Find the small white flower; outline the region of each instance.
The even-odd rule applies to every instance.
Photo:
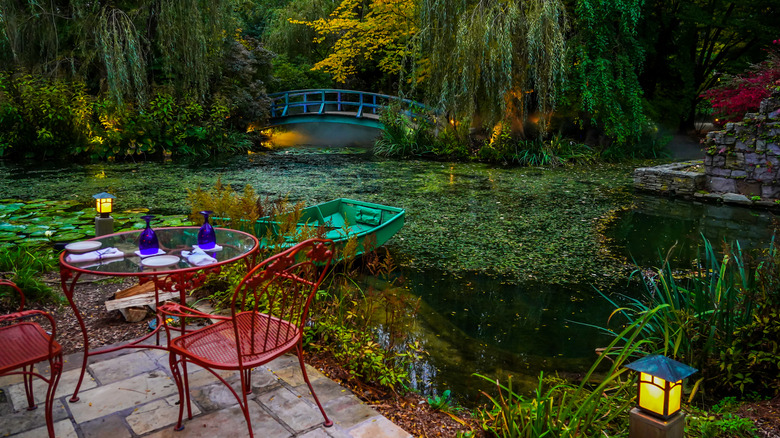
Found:
[[[47,237],[51,237],[54,233],[55,232],[48,230],[50,231],[45,231],[44,235]]]

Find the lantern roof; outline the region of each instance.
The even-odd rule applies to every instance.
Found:
[[[698,370],[687,365],[661,355],[649,355],[624,366],[638,372],[646,373],[670,382],[677,382],[697,372]]]
[[[113,195],[106,192],[103,192],[93,195],[93,198],[98,199],[104,199],[109,198],[114,199],[117,197]]]

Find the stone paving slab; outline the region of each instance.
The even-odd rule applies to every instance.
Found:
[[[71,396],[77,383],[80,373],[80,369],[62,372],[55,394],[55,398],[59,398],[65,396]],[[26,408],[27,404],[27,400],[23,383],[19,383],[9,387],[7,391],[15,410]],[[35,378],[33,381],[33,394],[37,404],[42,404],[45,400],[48,384],[41,379]],[[89,374],[85,374],[80,392],[97,387],[97,383]],[[49,377],[48,373],[44,376]]]
[[[179,410],[178,401],[179,399],[178,394],[165,399],[152,402],[144,405],[136,409],[128,416],[124,418],[135,434],[140,435],[153,431],[162,427],[173,427],[178,419]],[[193,404],[192,409],[193,416],[200,415],[201,412],[197,405]],[[187,414],[185,409],[184,417],[185,419]]]
[[[248,436],[248,428],[243,414],[237,405],[230,408],[224,409],[188,420],[183,421],[184,429],[179,432],[174,431],[173,427],[167,427],[159,431],[146,436],[146,438],[200,438],[231,437],[235,438]],[[249,405],[250,418],[255,436],[259,438],[287,438],[293,435],[266,412],[256,403],[250,400]]]
[[[154,370],[158,368],[158,364],[143,351],[136,351],[130,354],[90,364],[88,367],[94,377],[103,385],[109,384],[130,378],[134,376]]]
[[[309,429],[325,421],[318,408],[285,387],[281,387],[274,391],[267,392],[257,396],[257,401],[278,417],[282,421],[296,432],[301,432]]]
[[[70,419],[68,419],[54,422],[54,433],[57,438],[78,438],[78,435]],[[39,438],[46,437],[48,432],[46,426],[36,428],[20,434],[12,436],[14,438]]]
[[[45,429],[45,414],[44,405],[41,403],[37,409],[29,411],[25,407],[14,411],[10,409],[2,409],[5,411],[0,419],[0,432],[3,436],[14,434],[41,428]],[[68,413],[63,404],[60,400],[55,400],[53,405],[52,414],[55,423],[61,420],[69,422]]]
[[[193,417],[189,420],[185,411],[183,432],[172,430],[178,418],[178,391],[168,368],[168,360],[166,351],[148,349],[117,352],[93,357],[79,395],[81,401],[73,403],[68,402],[78,377],[81,354],[67,357],[69,364],[58,389],[54,407],[56,437],[75,438],[103,437],[114,438],[178,438],[223,436],[231,438],[248,436],[246,422],[233,394],[208,371],[189,363],[188,368]],[[297,356],[286,355],[252,371],[252,393],[247,396],[253,431],[257,438],[407,438],[408,434],[368,406],[361,403],[351,392],[324,376],[313,367],[307,366],[307,373],[327,413],[335,424],[327,429],[323,425],[323,418],[302,378]],[[0,379],[0,435],[15,438],[34,438],[46,436],[43,406],[34,411],[27,411],[23,387],[17,379]],[[238,389],[238,373],[231,371],[218,371],[219,375]],[[43,398],[46,386],[35,378],[36,394]]]
[[[79,393],[80,401],[76,402],[68,402],[68,406],[75,420],[78,424],[143,404],[173,394],[177,391],[176,386],[171,378],[159,371],[155,371],[148,374],[141,375]]]

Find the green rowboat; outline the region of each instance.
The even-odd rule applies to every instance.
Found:
[[[360,255],[382,246],[404,226],[405,209],[343,198],[339,198],[328,202],[304,208],[298,221],[298,230],[307,229],[318,232],[318,236],[333,240],[338,249],[343,249],[350,239],[355,238],[357,243],[356,255]],[[266,217],[258,220],[255,226],[255,235],[261,238],[261,246],[269,240],[278,235],[279,224]]]

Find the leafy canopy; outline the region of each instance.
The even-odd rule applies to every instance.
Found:
[[[332,74],[335,81],[343,83],[351,76],[357,74],[360,67],[366,60],[376,64],[381,72],[387,75],[396,75],[400,73],[405,58],[414,56],[415,52],[410,42],[418,31],[416,20],[416,2],[412,0],[374,0],[369,3],[359,0],[343,0],[328,18],[322,18],[315,20],[290,20],[291,23],[305,25],[317,32],[314,42],[320,44],[331,38],[336,38],[327,56],[315,64],[314,68]]]

